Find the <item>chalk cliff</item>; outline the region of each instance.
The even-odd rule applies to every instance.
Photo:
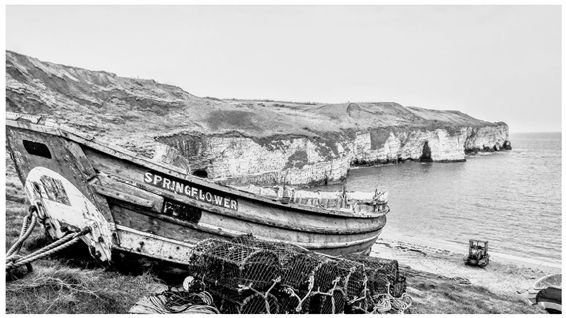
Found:
[[[65,124],[96,135],[99,139],[136,151],[141,155],[158,158],[191,170],[193,174],[207,177],[226,184],[271,184],[284,182],[300,185],[340,181],[344,179],[350,167],[412,160],[435,161],[463,161],[468,154],[480,151],[497,151],[510,148],[508,128],[504,122],[492,123],[479,120],[457,111],[442,111],[403,106],[396,103],[347,103],[335,104],[286,102],[266,100],[225,100],[195,96],[178,87],[153,81],[120,77],[112,73],[89,70],[40,61],[34,58],[8,51],[6,63],[6,92],[7,110],[27,113],[48,115]]]

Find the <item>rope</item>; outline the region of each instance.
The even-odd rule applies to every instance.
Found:
[[[90,232],[90,228],[85,228],[85,229],[79,232],[71,233],[67,234],[61,238],[56,241],[55,241],[44,247],[25,256],[26,258],[37,255],[37,254],[42,253],[58,246],[61,244],[65,243],[70,240],[86,234]]]
[[[354,305],[353,308],[361,311],[366,314],[387,313],[391,311],[402,314],[412,305],[412,298],[404,292],[398,299],[391,295],[390,290],[391,286],[392,285],[388,284],[386,293],[374,295],[368,298],[372,301],[370,306],[367,306]]]
[[[270,287],[266,292],[262,292],[252,287],[253,283],[248,284],[250,285],[244,286],[240,285],[237,293],[241,293],[246,290],[250,290],[261,296],[264,300],[265,306],[267,313],[267,314],[271,314],[271,310],[268,298],[272,289],[276,287],[281,280],[281,276],[278,276],[274,281],[273,279],[273,283]],[[245,301],[244,304],[246,303]]]
[[[78,236],[73,239],[48,251],[29,257],[26,256],[12,263],[6,265],[7,269],[11,269],[12,268],[21,266],[52,254],[57,252],[75,243],[81,239]]]
[[[187,300],[194,298],[200,300],[203,304],[197,304],[193,301],[189,301],[186,305],[171,305],[171,299],[175,294],[168,295],[165,293],[157,295],[154,295],[142,298],[135,306],[130,309],[129,313],[170,314],[177,314],[181,313],[194,314],[220,314],[219,310],[213,305],[213,298],[208,292],[204,291],[199,293],[192,293],[188,295]],[[183,298],[185,297],[177,296]]]
[[[391,295],[390,290],[391,286],[390,283],[387,287],[387,292],[384,294],[379,294],[373,297],[377,300],[377,302],[372,313],[378,312],[383,313],[387,312],[393,309],[402,314],[406,310],[412,305],[412,298],[405,293],[398,298]]]
[[[28,214],[24,218],[18,240],[16,241],[8,251],[6,257],[6,269],[9,270],[23,265],[27,265],[36,260],[47,256],[57,252],[77,242],[83,236],[91,231],[89,226],[78,232],[68,234],[44,247],[27,255],[23,256],[18,255],[26,239],[28,239],[37,223],[38,215],[37,217],[38,209],[34,206],[30,206]]]
[[[12,246],[8,251],[6,257],[7,259],[16,254],[20,251],[24,241],[30,236],[34,228],[37,221],[35,214],[36,208],[32,206],[29,210],[28,214],[24,218],[21,231],[20,230],[20,235],[18,239]]]
[[[341,277],[335,277],[337,278],[332,281],[333,286],[331,289],[326,292],[321,292],[319,286],[318,290],[312,293],[311,296],[320,295],[324,295],[329,296],[331,300],[332,310],[332,314],[336,314],[335,301],[334,294],[335,290],[341,290],[341,288],[337,287],[341,279]]]

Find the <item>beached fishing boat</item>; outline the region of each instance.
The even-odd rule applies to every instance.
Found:
[[[539,278],[525,294],[525,296],[532,305],[536,304],[550,313],[561,313],[561,296],[562,274],[551,274],[546,276]]]
[[[185,169],[140,156],[130,151],[102,143],[92,136],[55,123],[41,116],[7,113],[7,144],[30,203],[37,208],[38,217],[49,235],[56,239],[88,227],[90,232],[81,238],[89,247],[92,255],[103,261],[110,260],[114,249],[178,263],[186,263],[194,244],[206,238],[227,238],[250,233],[263,240],[290,242],[315,251],[335,255],[368,252],[384,227],[389,209],[382,193],[321,193],[305,191],[283,191],[254,187],[236,189],[194,176]]]

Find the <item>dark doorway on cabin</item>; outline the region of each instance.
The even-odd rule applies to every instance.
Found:
[[[207,169],[197,169],[192,172],[192,175],[203,178],[208,178],[208,174],[206,170]]]
[[[430,162],[434,161],[432,159],[430,145],[429,147],[428,141],[425,141],[420,159],[421,162]]]

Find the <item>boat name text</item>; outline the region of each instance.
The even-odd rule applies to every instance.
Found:
[[[171,178],[150,172],[146,172],[144,176],[144,182],[178,194],[181,194],[193,199],[211,204],[217,206],[237,211],[238,209],[238,204],[237,200],[225,196],[208,189],[201,187],[185,181],[176,180]]]

